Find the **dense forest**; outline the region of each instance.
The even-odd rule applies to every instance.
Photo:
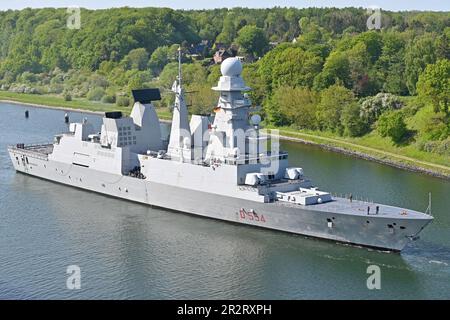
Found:
[[[291,8],[247,9],[243,8],[187,11],[158,8],[122,8],[103,10],[81,10],[81,29],[67,28],[68,11],[61,9],[30,9],[0,12],[0,90],[24,93],[61,95],[67,100],[80,98],[125,106],[130,104],[130,89],[159,86],[165,94],[160,106],[169,107],[173,96],[168,92],[177,72],[176,56],[178,45],[182,45],[184,78],[193,114],[210,112],[218,97],[210,89],[220,75],[220,67],[211,59],[219,48],[226,48],[230,53],[244,58],[243,78],[253,89],[251,95],[256,105],[262,105],[262,114],[267,125],[326,132],[341,136],[354,137],[375,135],[396,145],[413,145],[416,149],[450,156],[450,114],[449,107],[450,87],[450,12],[381,12],[381,30],[368,30],[367,23],[370,14],[363,8],[315,8],[299,9]]]

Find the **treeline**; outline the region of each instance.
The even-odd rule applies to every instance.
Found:
[[[243,8],[196,11],[180,11],[163,8],[122,8],[103,10],[81,10],[81,30],[72,30],[67,27],[68,12],[63,9],[26,9],[19,11],[0,11],[0,59],[2,63],[2,73],[9,71],[15,76],[26,71],[36,73],[52,71],[57,67],[63,70],[86,68],[93,71],[98,69],[103,61],[119,62],[133,49],[144,48],[149,56],[159,47],[175,44],[196,44],[202,39],[230,45],[235,42],[241,29],[246,26],[254,26],[262,30],[266,39],[273,42],[289,42],[303,34],[308,33],[309,42],[326,44],[329,40],[367,31],[366,23],[369,16],[365,9],[348,8],[344,9],[328,8],[320,9],[316,8],[298,9],[293,8],[247,9]],[[396,13],[382,11],[382,24],[383,30],[391,30],[403,34],[402,43],[425,33],[442,35],[449,24],[449,13],[409,12]],[[322,58],[331,52],[322,48]]]
[[[122,105],[130,104],[130,90],[143,87],[156,86],[168,91],[177,73],[176,56],[178,45],[182,44],[185,84],[192,93],[189,97],[192,112],[209,112],[216,102],[216,95],[210,89],[220,75],[219,66],[211,63],[211,57],[219,47],[232,48],[234,53],[246,58],[243,77],[253,89],[251,95],[255,104],[263,105],[263,114],[266,122],[274,125],[332,132],[337,135],[358,136],[373,134],[388,137],[396,144],[415,144],[419,149],[446,154],[450,152],[450,121],[448,103],[449,98],[450,16],[449,12],[381,12],[381,30],[367,30],[368,12],[364,9],[351,8],[299,9],[291,8],[249,9],[241,8],[192,11],[182,11],[160,8],[121,8],[105,10],[81,10],[81,30],[72,30],[66,27],[68,13],[62,9],[49,9],[0,12],[0,84],[2,89],[20,92],[64,95],[65,99],[84,98]],[[202,47],[199,58],[189,53],[202,41],[209,44]],[[173,97],[169,93],[163,97],[163,105],[170,105]]]

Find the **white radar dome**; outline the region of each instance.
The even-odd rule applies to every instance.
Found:
[[[233,57],[231,57],[224,60],[221,65],[221,72],[223,76],[230,76],[228,77],[238,76],[242,73],[242,69],[243,69],[241,61],[237,58]]]
[[[258,125],[260,124],[262,120],[260,115],[256,114],[254,114],[251,118],[251,122],[252,124],[257,126]]]

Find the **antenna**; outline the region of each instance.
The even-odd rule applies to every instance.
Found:
[[[181,44],[178,49],[178,62],[179,64],[178,69],[179,67],[178,73],[179,71],[178,75],[178,79],[180,88],[181,90],[182,82],[182,75],[181,58]]]

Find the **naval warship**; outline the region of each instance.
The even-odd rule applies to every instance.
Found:
[[[160,124],[153,102],[162,99],[159,89],[134,90],[133,94],[135,102],[130,115],[126,116],[119,112],[106,112],[99,132],[87,119],[79,123],[70,123],[67,132],[55,136],[53,143],[36,145],[18,144],[7,148],[16,171],[78,188],[140,203],[196,215],[354,245],[399,252],[411,241],[417,239],[419,234],[433,219],[430,214],[393,206],[356,200],[350,196],[334,197],[328,192],[320,190],[306,177],[302,168],[289,166],[287,153],[279,150],[276,143],[260,129],[261,118],[255,111],[248,94],[249,89],[241,76],[242,64],[238,58],[227,58],[221,65],[221,76],[217,86],[213,88],[219,95],[218,103],[210,116],[194,115],[189,118],[183,87],[180,62],[179,73],[172,88],[175,99],[170,137],[163,137]]]

